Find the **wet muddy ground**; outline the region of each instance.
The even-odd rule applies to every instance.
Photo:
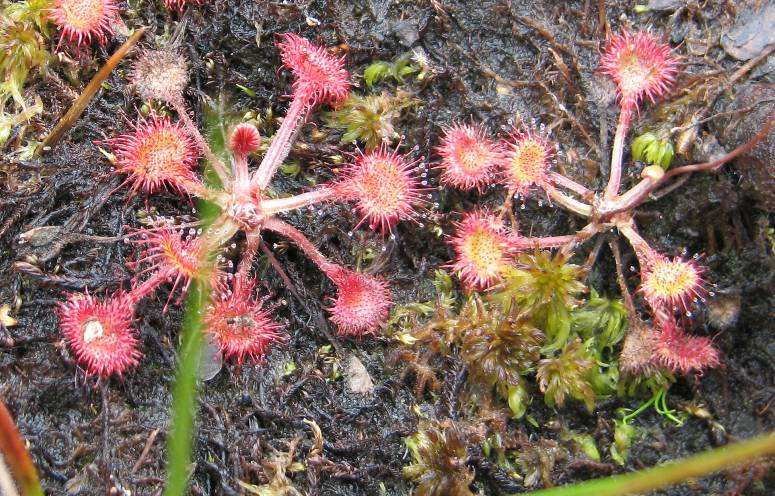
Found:
[[[607,30],[629,25],[664,33],[685,59],[680,85],[690,86],[710,73],[730,74],[743,64],[727,55],[718,40],[747,12],[767,7],[768,2],[652,2],[653,12],[635,15],[634,2],[391,0],[270,2],[217,0],[189,10],[180,43],[193,68],[187,99],[201,123],[204,100],[225,97],[235,113],[285,111],[290,79],[279,67],[274,35],[291,31],[346,52],[348,69],[356,76],[373,60],[390,60],[410,50],[426,55],[430,74],[421,82],[411,78],[400,86],[421,102],[397,123],[406,148],[430,162],[441,127],[458,119],[480,121],[504,133],[518,116],[550,124],[565,153],[559,165],[580,181],[599,188],[603,180],[616,112],[611,85],[594,72],[600,44]],[[138,320],[144,358],[123,380],[110,380],[105,396],[76,370],[58,332],[55,304],[67,290],[105,291],[127,282],[130,246],[78,236],[119,236],[150,212],[193,217],[192,207],[171,196],[129,198],[116,179],[94,142],[124,130],[142,103],[126,86],[126,63],[122,64],[65,139],[38,160],[15,163],[7,146],[0,168],[0,304],[10,304],[18,326],[0,330],[0,393],[18,420],[49,494],[105,494],[113,486],[152,496],[162,488],[171,391],[182,310],[176,306],[162,314],[166,293],[142,302]],[[287,476],[303,495],[408,495],[412,489],[400,472],[409,459],[402,439],[416,430],[419,414],[440,420],[461,415],[456,397],[464,366],[451,358],[439,372],[440,390],[417,397],[403,376],[404,364],[393,359],[399,343],[386,337],[341,341],[332,348],[323,330],[325,299],[333,289],[312,264],[291,248],[277,253],[301,297],[296,299],[262,258],[255,266],[291,336],[287,345],[275,350],[264,365],[226,366],[202,387],[191,494],[251,494],[238,483],[267,484],[281,455],[297,442],[293,460],[307,467],[288,466]],[[647,237],[665,252],[703,252],[718,295],[698,316],[697,333],[712,335],[723,354],[723,366],[700,378],[681,379],[670,391],[673,405],[702,410],[678,428],[651,411],[637,419],[644,432],[623,469],[608,458],[617,408],[637,406],[638,400],[605,399],[591,415],[575,404],[553,412],[536,399],[529,410],[537,425],[511,421],[503,434],[529,450],[554,453],[546,482],[561,484],[649,466],[773,429],[773,263],[770,206],[755,170],[739,164],[714,175],[693,176],[676,192],[646,205],[637,217]],[[439,205],[422,225],[400,224],[392,241],[361,231],[347,235],[357,220],[349,207],[331,204],[317,214],[295,213],[288,218],[336,261],[353,266],[359,253],[377,252],[374,264],[391,282],[397,303],[431,299],[433,271],[450,259],[450,250],[433,230],[437,225],[447,232],[462,211],[503,201],[498,191],[482,196],[443,191],[435,193]],[[330,156],[338,154],[336,132],[311,140],[320,114],[311,119],[290,158],[303,166],[299,175],[280,175],[274,184],[279,191],[296,191],[331,178]],[[663,494],[767,494],[764,468],[759,464],[673,488]],[[80,70],[81,86],[44,79],[34,87],[48,110],[36,124],[43,136],[120,41],[94,54],[93,66]],[[151,2],[134,2],[122,16],[128,27],[149,26],[141,46],[164,45],[182,18]],[[510,494],[526,490],[524,479],[511,478],[484,457],[480,444],[467,447],[480,494]],[[523,229],[542,235],[563,234],[581,226],[578,220],[533,199],[518,213]],[[728,149],[745,140],[744,126],[729,119],[703,127],[691,154],[699,162],[718,145]],[[751,105],[734,99],[744,87],[772,91],[765,64],[740,80],[717,101],[711,113]],[[362,361],[376,386],[369,395],[350,392],[340,373],[353,355]],[[705,102],[695,95],[661,114],[646,106],[638,126],[667,117],[679,120],[702,109]],[[604,458],[594,463],[560,439],[567,429],[593,435]],[[614,266],[605,252],[589,279],[599,291],[615,292]],[[59,226],[33,243],[19,244],[20,234],[42,226]],[[745,124],[755,130],[770,111],[753,114]],[[397,85],[389,82],[378,88],[393,92]],[[632,253],[626,253],[625,266],[635,263]]]

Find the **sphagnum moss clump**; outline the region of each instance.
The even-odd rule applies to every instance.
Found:
[[[461,336],[460,354],[468,369],[471,379],[496,390],[503,399],[508,401],[510,397],[522,388],[523,376],[532,371],[540,357],[540,350],[544,340],[544,334],[534,327],[528,315],[520,315],[514,306],[507,313],[496,309],[485,309],[482,303],[475,299],[474,302],[481,307],[479,320],[470,322],[470,326]]]
[[[473,471],[467,466],[468,454],[463,433],[453,424],[449,422],[437,425],[429,424],[421,427],[417,433],[405,439],[406,444],[412,457],[412,463],[404,467],[403,472],[404,476],[416,483],[413,493],[417,496],[474,496],[469,487],[474,477]]]
[[[587,352],[580,340],[577,339],[566,344],[558,356],[544,359],[539,362],[536,375],[541,390],[547,405],[561,407],[565,404],[566,400],[570,398],[582,401],[588,410],[593,411],[596,397],[588,376],[593,372],[596,365],[594,358]]]

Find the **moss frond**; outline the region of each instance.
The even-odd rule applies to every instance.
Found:
[[[36,69],[44,71],[52,56],[48,49],[46,41],[47,33],[47,19],[44,11],[48,4],[40,0],[29,0],[31,1],[14,3],[3,7],[0,17],[0,112],[4,108],[9,98],[13,98],[19,107],[24,108],[25,104],[22,95],[24,85],[30,73]]]
[[[561,348],[570,339],[571,323],[571,312],[579,303],[578,297],[585,291],[586,287],[581,281],[584,274],[582,267],[567,262],[567,257],[560,253],[553,254],[549,251],[537,251],[533,253],[526,253],[519,256],[514,267],[509,268],[505,273],[503,282],[492,292],[490,299],[506,309],[515,304],[522,312],[531,316],[533,324],[545,333],[548,343],[543,350],[546,354]]]
[[[540,357],[540,348],[544,338],[543,334],[533,326],[528,316],[517,314],[516,308],[512,308],[507,315],[501,309],[488,309],[479,303],[482,309],[478,315],[478,321],[472,323],[462,336],[461,357],[466,364],[471,378],[489,387],[495,387],[504,399],[509,399],[509,389],[520,387],[521,377],[532,369]]]
[[[621,299],[611,299],[599,296],[593,288],[590,293],[590,297],[584,306],[577,309],[572,313],[572,329],[585,339],[594,338],[596,348],[601,351],[605,348],[611,348],[623,339],[627,326],[627,312]]]
[[[399,91],[396,95],[383,94],[365,96],[351,95],[335,110],[326,115],[326,127],[343,130],[342,143],[364,142],[366,149],[372,149],[383,143],[393,143],[399,136],[395,129],[395,125],[405,109],[417,103],[408,93]]]
[[[546,404],[551,407],[562,407],[568,398],[582,401],[588,410],[592,411],[594,407],[596,396],[589,378],[595,372],[596,362],[584,347],[580,340],[576,339],[565,345],[562,351],[558,356],[541,360],[538,365],[537,376],[540,388],[544,395]]]
[[[468,456],[464,437],[461,431],[451,422],[439,424],[433,424],[424,426],[415,434],[404,440],[412,456],[412,463],[404,467],[403,471],[404,477],[414,482],[416,486],[412,494],[416,496],[474,496],[469,487],[474,477],[473,471],[466,465]]]

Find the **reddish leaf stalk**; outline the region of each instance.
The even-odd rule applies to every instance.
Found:
[[[326,185],[315,190],[305,193],[285,198],[265,200],[261,201],[261,209],[267,217],[280,213],[305,207],[330,200],[336,198],[336,191]]]
[[[582,185],[562,174],[551,171],[549,175],[550,182],[556,185],[567,189],[579,195],[583,198],[587,198],[595,194],[593,191]]]
[[[251,181],[253,188],[260,190],[265,190],[278,168],[290,152],[291,144],[300,130],[310,105],[308,96],[301,94],[295,94],[293,99],[280,127],[274,137],[257,171]]]
[[[623,108],[620,113],[613,144],[611,164],[609,180],[604,193],[604,198],[608,199],[614,197],[618,194],[620,186],[622,171],[622,163],[624,151],[624,143],[629,127],[631,116],[631,111]]]
[[[263,226],[266,229],[277,233],[293,241],[305,254],[312,262],[320,268],[323,273],[332,279],[339,268],[339,266],[331,262],[307,239],[305,235],[289,224],[277,218],[273,217],[266,220]]]
[[[567,235],[544,237],[515,237],[509,241],[509,245],[514,249],[522,251],[532,249],[541,249],[562,247],[566,245],[576,243],[579,239],[577,235]]]
[[[562,193],[551,186],[547,186],[545,190],[549,198],[555,203],[563,207],[568,211],[573,212],[582,217],[591,217],[593,214],[593,209],[590,205],[575,199]]]
[[[655,253],[653,249],[648,243],[637,231],[634,227],[633,222],[629,222],[616,225],[620,233],[623,234],[633,248],[641,265],[645,266],[649,258],[651,258]]]

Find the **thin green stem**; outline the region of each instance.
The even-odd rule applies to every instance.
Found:
[[[647,401],[642,404],[635,410],[631,413],[623,417],[622,421],[627,424],[656,402],[657,396],[660,392],[657,392]]]
[[[204,322],[203,317],[210,300],[210,282],[214,263],[210,255],[215,247],[219,246],[234,233],[236,228],[219,216],[219,211],[205,201],[199,201],[198,206],[202,223],[207,226],[204,236],[206,246],[211,247],[203,251],[199,266],[201,270],[199,276],[192,283],[189,289],[182,326],[178,363],[173,392],[172,417],[172,425],[167,447],[167,483],[164,496],[181,496],[187,493],[191,462],[195,420],[198,409],[198,383],[203,341]]]
[[[667,389],[662,389],[657,392],[658,397],[655,406],[655,410],[660,414],[672,421],[678,426],[682,426],[685,421],[675,416],[675,410],[670,409],[667,404],[666,400],[667,394]]]

